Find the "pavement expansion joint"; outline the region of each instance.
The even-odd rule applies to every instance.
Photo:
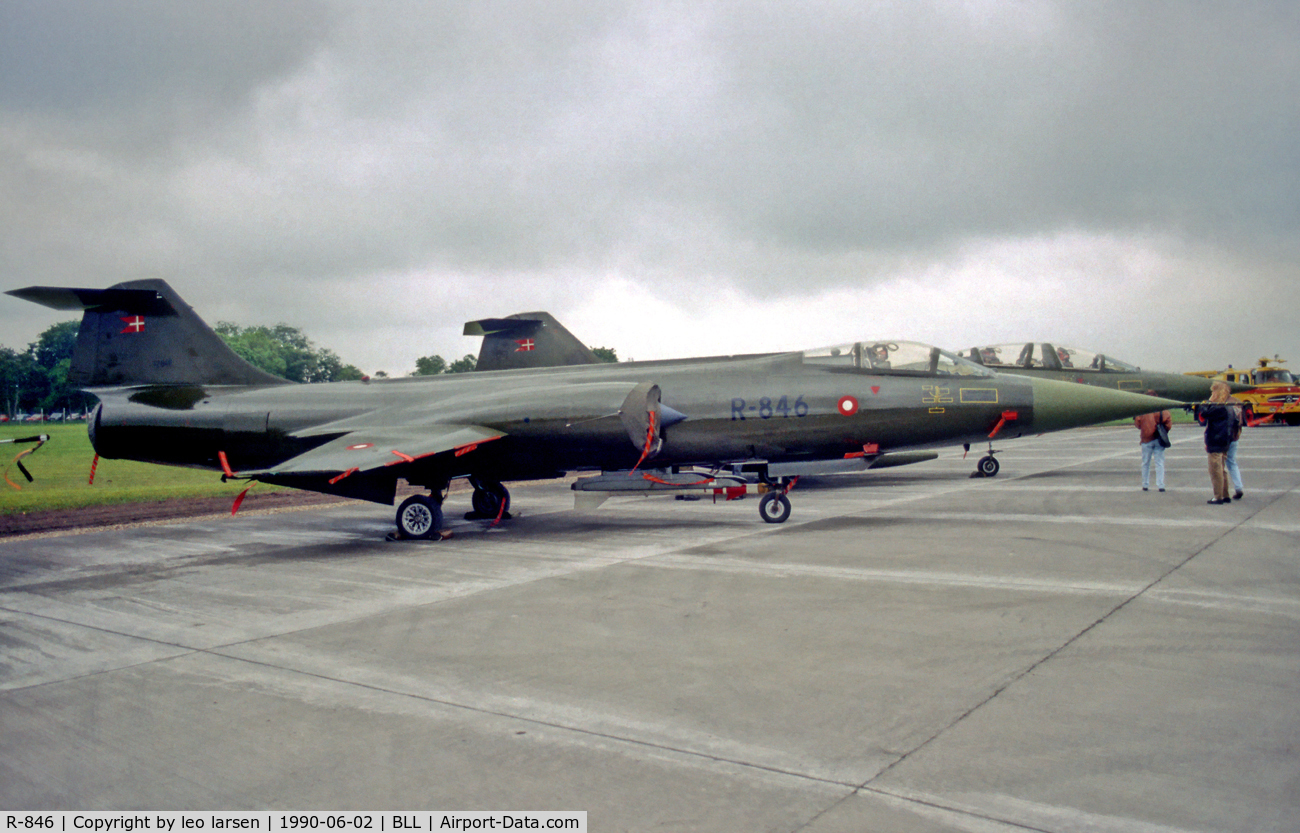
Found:
[[[1279,494],[1271,500],[1254,508],[1248,516],[1239,519],[1218,535],[1197,549],[1058,646],[1034,662],[975,704],[911,749],[904,753],[873,776],[862,783],[858,788],[865,789],[960,724],[1017,683],[1031,674],[1160,584],[1204,553],[1217,545],[1233,532],[1245,525],[1249,520],[1282,498]]]
[[[375,684],[326,675],[256,659],[223,653],[218,650],[196,651],[284,673],[294,674],[333,684],[354,687],[388,696],[408,699],[487,716],[501,718],[564,732],[570,732],[624,744],[658,750],[699,759],[811,782],[852,789],[859,788],[855,784],[795,770],[715,754],[698,750],[572,725],[446,699],[397,690]]]

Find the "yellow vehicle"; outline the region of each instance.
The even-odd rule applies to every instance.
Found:
[[[1273,359],[1261,358],[1257,366],[1249,370],[1235,370],[1231,366],[1223,372],[1203,371],[1187,374],[1254,386],[1248,391],[1233,394],[1239,399],[1247,403],[1254,419],[1263,419],[1272,416],[1272,421],[1292,425],[1300,425],[1300,383],[1290,371],[1281,366],[1286,362],[1275,355]]]

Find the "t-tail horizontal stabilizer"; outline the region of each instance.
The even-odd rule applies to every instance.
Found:
[[[552,367],[601,363],[600,359],[547,312],[539,311],[512,315],[505,318],[482,319],[465,323],[464,336],[484,336],[475,371]]]
[[[118,284],[107,289],[28,287],[6,293],[58,310],[80,310],[84,311],[67,381],[82,388],[140,385],[258,385],[289,384],[285,380],[258,369],[233,352],[217,334],[211,330],[164,280],[142,280]]]

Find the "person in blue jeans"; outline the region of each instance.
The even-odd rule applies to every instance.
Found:
[[[1233,412],[1234,420],[1231,438],[1225,457],[1225,467],[1234,489],[1233,500],[1240,500],[1244,495],[1243,483],[1236,457],[1237,447],[1245,421],[1244,414],[1243,402],[1232,395],[1225,402]]]
[[[1134,417],[1134,423],[1140,432],[1140,446],[1142,457],[1142,491],[1149,491],[1151,466],[1154,461],[1156,472],[1156,485],[1160,492],[1165,492],[1165,482],[1164,447],[1159,440],[1157,426],[1163,425],[1167,433],[1172,426],[1172,417],[1169,411],[1164,410]],[[1148,390],[1147,395],[1156,396],[1154,390]]]

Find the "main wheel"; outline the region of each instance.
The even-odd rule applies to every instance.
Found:
[[[791,504],[789,500],[784,494],[776,492],[769,492],[760,499],[759,506],[759,514],[766,523],[784,523],[791,514]]]
[[[994,456],[989,455],[982,458],[977,465],[977,471],[980,476],[985,477],[992,477],[996,476],[1000,469],[1000,465]]]
[[[477,484],[472,494],[471,501],[474,512],[477,516],[484,518],[495,518],[500,514],[503,518],[507,516],[510,502],[509,492],[500,482],[484,481]]]
[[[440,504],[429,497],[420,495],[408,497],[400,506],[396,516],[396,524],[400,534],[405,538],[422,539],[435,535],[441,527],[443,518]]]

